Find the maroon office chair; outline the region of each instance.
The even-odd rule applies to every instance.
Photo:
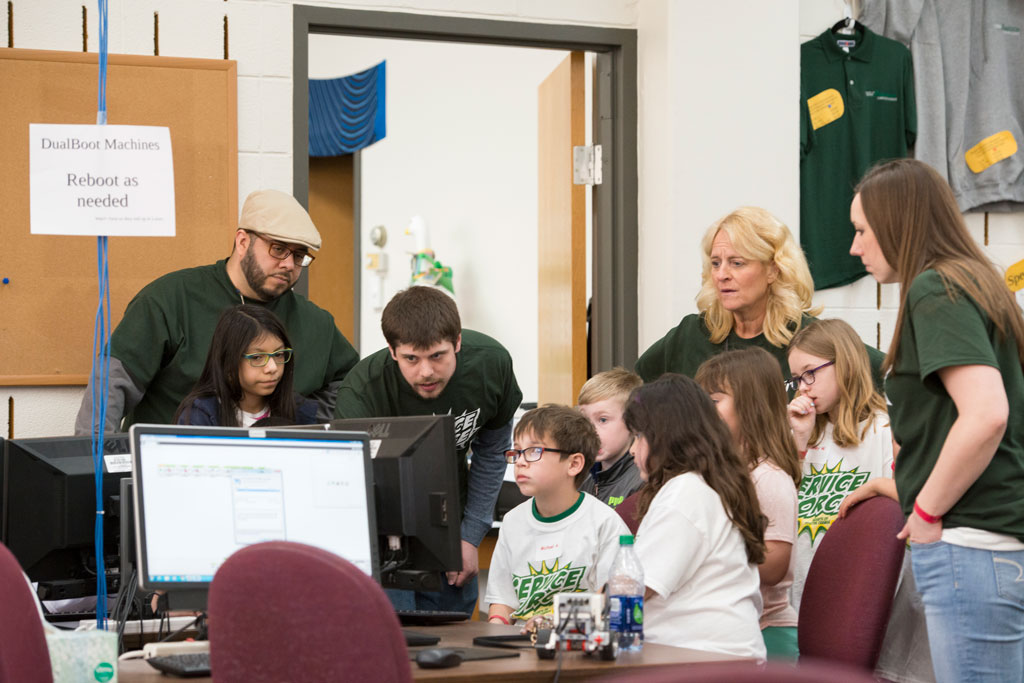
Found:
[[[307,545],[290,542],[266,542],[245,547],[228,558],[213,577],[208,602],[211,673],[216,683],[250,683],[292,681],[351,681],[408,682],[412,680],[408,654],[395,612],[380,586],[351,563],[327,551]]]
[[[750,662],[736,662],[687,664],[653,668],[643,671],[620,674],[598,679],[605,683],[877,683],[872,676],[842,663],[817,661],[802,663],[798,666],[781,662],[768,662],[765,666]]]
[[[880,496],[865,501],[852,508],[845,518],[834,521],[812,559],[801,600],[798,624],[798,641],[801,660],[806,657],[846,663],[872,673],[877,663],[891,610],[906,544],[896,537],[906,522],[897,501]]]
[[[52,683],[51,665],[44,631],[37,604],[18,562],[5,546],[0,545],[0,617],[0,682],[37,683]]]
[[[639,491],[625,498],[615,509],[630,530],[633,535],[636,535],[639,526],[639,522],[636,518],[636,508]]]

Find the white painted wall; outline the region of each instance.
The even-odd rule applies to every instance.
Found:
[[[310,78],[332,78],[358,72],[387,59],[387,137],[361,151],[361,231],[363,256],[377,251],[368,236],[375,225],[386,226],[389,238],[384,250],[390,265],[384,285],[384,302],[410,283],[410,254],[416,250],[415,237],[404,234],[412,216],[419,215],[426,220],[437,259],[453,269],[456,298],[465,327],[481,331],[499,340],[511,353],[525,401],[536,401],[538,380],[537,195],[537,90],[540,83],[568,56],[568,52],[465,44],[316,35],[310,37]],[[379,288],[378,276],[363,269],[360,349],[363,356],[385,346],[375,288]]]
[[[799,216],[798,111],[796,104],[799,94],[798,7],[795,3],[762,3],[745,0],[717,0],[713,2],[677,2],[670,0],[644,0],[640,5],[638,24],[640,71],[640,126],[639,347],[642,352],[687,314],[697,311],[694,301],[700,282],[699,238],[713,221],[742,205],[765,206],[795,230]]]

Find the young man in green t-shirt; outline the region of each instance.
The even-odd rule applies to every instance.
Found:
[[[363,359],[354,367],[338,390],[335,416],[341,418],[354,418],[452,414],[455,419],[455,435],[463,513],[461,527],[463,571],[448,573],[440,593],[420,592],[414,594],[392,591],[392,600],[399,609],[428,609],[472,612],[477,598],[477,547],[491,526],[494,507],[506,468],[503,454],[511,444],[512,419],[522,399],[508,351],[495,340],[478,332],[463,329],[455,301],[442,290],[416,285],[395,295],[382,313],[382,329],[388,346]],[[467,467],[467,452],[472,450],[472,467]]]

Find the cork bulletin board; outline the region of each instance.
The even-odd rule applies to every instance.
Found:
[[[91,366],[94,321],[98,300],[96,237],[30,235],[29,152],[29,123],[93,124],[96,120],[98,66],[97,54],[0,48],[0,208],[0,347],[0,385],[86,385]],[[169,126],[173,153],[176,217],[176,237],[110,237],[109,246],[112,323],[116,326],[133,294],[157,276],[182,268],[207,264],[229,255],[238,217],[236,61],[119,55],[108,56],[107,95],[108,124]]]

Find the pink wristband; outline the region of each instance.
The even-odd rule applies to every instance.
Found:
[[[935,524],[941,522],[941,516],[933,516],[924,511],[915,499],[914,508],[914,512],[924,521],[930,524]]]
[[[489,617],[488,620],[489,621],[496,619],[500,620],[500,621],[506,625],[509,625],[510,622],[504,617],[500,615],[496,614]]]

